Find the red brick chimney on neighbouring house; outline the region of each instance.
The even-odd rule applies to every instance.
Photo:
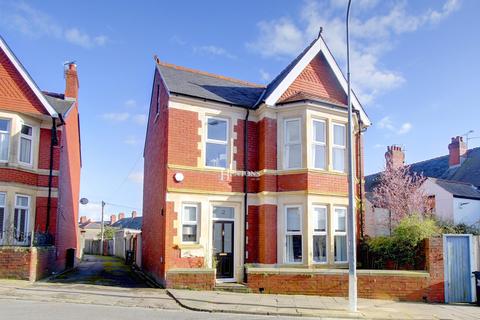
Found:
[[[116,222],[117,220],[117,218],[115,214],[112,214],[110,217],[110,223],[112,224]]]
[[[124,219],[125,217],[125,213],[122,212],[118,214],[118,220]]]
[[[88,222],[88,220],[86,216],[81,216],[80,219],[80,224],[84,224],[84,223]]]
[[[390,168],[397,169],[404,166],[405,164],[405,156],[404,152],[400,146],[393,145],[387,147],[387,151],[385,154],[386,164],[387,168]]]
[[[65,78],[66,82],[65,93],[65,98],[68,99],[68,98],[77,100],[78,98],[79,82],[78,80],[77,67],[75,63],[71,62],[66,65],[65,70]]]
[[[449,152],[449,166],[451,167],[461,165],[461,164],[465,159],[467,155],[467,148],[466,144],[463,140],[463,137],[459,136],[451,138],[451,142],[448,146]]]
[[[131,215],[133,219],[134,218],[137,217],[137,211],[132,211]]]

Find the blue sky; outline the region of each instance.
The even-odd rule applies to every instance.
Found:
[[[153,58],[155,53],[164,61],[260,83],[266,83],[285,67],[317,34],[319,27],[323,26],[323,34],[340,64],[344,67],[345,57],[344,19],[346,0],[264,1],[41,1],[22,2],[0,0],[0,32],[43,90],[62,92],[64,88],[63,62],[73,60],[77,61],[80,80],[80,101],[83,161],[81,194],[95,203],[81,208],[81,213],[98,218],[100,199],[115,204],[107,206],[106,212],[131,211],[131,207],[141,209],[142,202],[143,142],[154,67]],[[386,145],[397,144],[406,147],[406,158],[408,163],[446,154],[450,138],[472,129],[476,131],[472,136],[480,136],[480,111],[476,97],[480,88],[476,75],[480,74],[480,43],[478,39],[480,2],[463,0],[399,1],[353,0],[351,29],[352,33],[352,76],[354,87],[374,124],[365,135],[365,165],[367,174],[383,168]],[[468,146],[479,146],[480,139],[471,139]]]

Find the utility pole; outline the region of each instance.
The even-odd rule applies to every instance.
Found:
[[[102,208],[101,211],[101,245],[100,252],[103,257],[104,251],[104,208],[106,203],[102,200],[101,203]]]
[[[347,76],[348,98],[348,131],[347,138],[348,160],[348,173],[349,195],[349,201],[347,223],[348,253],[349,271],[349,309],[352,313],[357,311],[357,283],[356,260],[356,236],[355,193],[355,189],[354,185],[355,181],[354,177],[353,144],[353,123],[351,97],[350,64],[349,30],[349,20],[351,0],[349,0],[348,3],[346,19],[346,32],[347,54]]]

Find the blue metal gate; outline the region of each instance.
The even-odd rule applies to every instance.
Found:
[[[445,274],[445,303],[472,302],[472,281],[471,258],[471,235],[444,235],[444,252]]]

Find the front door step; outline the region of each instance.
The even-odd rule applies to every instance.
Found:
[[[252,291],[246,285],[238,283],[217,283],[213,290],[218,291],[231,292],[238,293],[249,293]]]

